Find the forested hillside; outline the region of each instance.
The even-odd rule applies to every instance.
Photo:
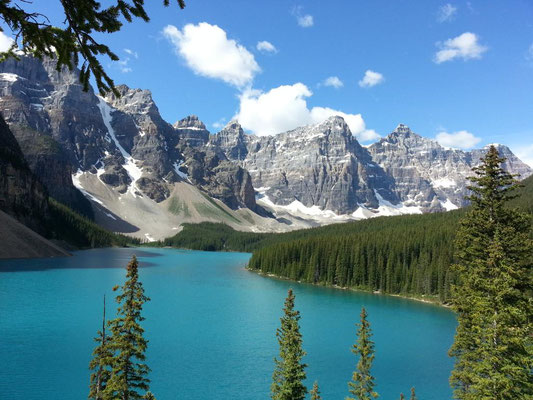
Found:
[[[452,260],[454,235],[462,212],[451,212],[443,214],[432,214],[425,216],[387,217],[369,221],[365,229],[351,229],[347,226],[339,227],[338,231],[334,233],[278,243],[255,251],[249,263],[249,269],[305,282],[356,288],[386,293],[437,296],[443,303],[449,299],[450,286],[454,278],[449,269]]]
[[[208,223],[185,225],[182,232],[160,243],[160,245],[211,251],[254,251],[249,263],[250,269],[264,273],[312,283],[357,288],[394,294],[431,297],[446,303],[449,299],[449,290],[455,276],[448,270],[453,261],[453,241],[459,219],[466,213],[465,209],[452,212],[379,218],[279,234],[273,234],[238,232],[225,225]],[[519,190],[519,196],[511,201],[511,205],[533,214],[533,176],[522,182],[524,187]]]
[[[366,221],[311,230],[318,234],[268,245],[254,252],[249,264],[250,269],[291,279],[312,283],[364,289],[393,294],[404,294],[414,296],[427,296],[437,298],[442,302],[447,302],[450,297],[450,285],[455,278],[449,267],[453,263],[454,241],[459,219],[467,210],[461,210],[447,213],[396,217],[386,217]],[[533,208],[533,177],[523,181],[524,187],[519,190],[518,196],[509,204],[532,214]]]
[[[63,241],[76,248],[90,248],[120,246],[140,245],[140,240],[123,235],[111,232],[99,226],[88,218],[82,216],[63,204],[49,197],[49,210],[50,216],[46,222],[47,233],[45,236],[50,239],[54,239]]]

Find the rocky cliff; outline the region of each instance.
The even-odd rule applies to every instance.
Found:
[[[321,210],[330,210],[339,214],[353,213],[360,206],[376,209],[379,205],[379,196],[394,204],[399,204],[399,199],[392,190],[393,181],[387,176],[381,167],[373,162],[368,151],[359,144],[341,117],[332,117],[320,124],[303,127],[273,136],[259,137],[245,134],[239,124],[233,121],[211,139],[210,143],[212,148],[217,148],[231,160],[241,165],[250,172],[255,187],[265,199],[277,205],[288,206],[296,202],[306,207],[318,206]]]
[[[467,205],[465,198],[467,194],[468,177],[472,175],[472,167],[478,165],[480,159],[486,152],[487,148],[477,150],[465,151],[445,148],[432,139],[425,138],[411,131],[410,127],[400,124],[395,130],[386,137],[368,147],[368,150],[373,160],[383,168],[394,180],[393,190],[405,205],[413,205],[419,207],[424,211],[440,211],[458,208]],[[503,167],[511,173],[520,175],[522,180],[532,174],[532,169],[519,160],[506,146],[498,145],[497,147],[501,155],[508,159]]]
[[[84,93],[77,79],[78,70],[56,71],[54,61],[22,57],[20,61],[10,60],[0,64],[0,110],[14,133],[30,167],[56,198],[89,215],[94,211],[96,221],[108,228],[151,240],[171,235],[185,222],[220,221],[244,230],[285,230],[327,223],[385,215],[442,211],[464,206],[468,176],[486,150],[481,149],[468,152],[444,148],[435,141],[416,134],[401,124],[388,136],[368,147],[360,146],[342,117],[332,117],[323,122],[270,136],[256,136],[245,133],[237,121],[232,121],[218,133],[211,134],[197,116],[191,115],[171,125],[163,119],[149,91],[118,85],[119,96],[98,97],[92,90]],[[507,158],[505,168],[526,178],[533,172],[504,146],[499,144],[500,153]]]
[[[0,116],[0,209],[20,221],[34,230],[42,232],[44,220],[48,213],[48,196],[45,188],[31,171],[25,160],[19,145],[4,120]]]

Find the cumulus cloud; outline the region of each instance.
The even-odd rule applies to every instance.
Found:
[[[312,27],[314,24],[314,19],[312,15],[307,14],[303,14],[303,6],[293,7],[292,13],[296,18],[297,22],[299,26],[305,28]]]
[[[477,137],[473,134],[465,130],[454,132],[453,133],[441,132],[436,135],[436,139],[438,143],[445,147],[457,148],[464,149],[468,149],[473,147],[478,144],[481,140],[481,138]]]
[[[196,25],[190,24],[185,25],[182,30],[172,25],[165,26],[162,34],[171,42],[176,53],[185,60],[187,66],[199,75],[222,80],[227,83],[240,88],[250,84],[256,74],[261,71],[253,55],[243,46],[232,39],[228,39],[226,32],[218,26],[203,22]]]
[[[458,58],[462,58],[464,60],[475,59],[479,59],[488,48],[485,46],[480,44],[478,36],[475,34],[470,32],[466,32],[454,38],[449,39],[442,43],[440,42],[436,45],[441,48],[435,55],[434,62],[438,64]]]
[[[12,38],[4,34],[4,33],[0,31],[0,52],[5,52],[9,50],[12,45],[14,41]]]
[[[527,145],[520,147],[515,148],[513,151],[519,159],[533,168],[533,144],[529,144],[531,145]]]
[[[311,119],[314,124],[323,122],[323,121],[332,116],[340,116],[344,119],[353,135],[361,142],[375,141],[380,138],[379,134],[374,130],[365,128],[367,127],[360,113],[358,114],[354,114],[344,113],[344,112],[326,107],[313,107],[311,110]]]
[[[382,74],[371,70],[367,70],[364,76],[358,83],[360,87],[364,87],[365,88],[374,86],[384,82],[385,78]]]
[[[298,16],[297,19],[298,25],[305,28],[310,27],[312,27],[314,24],[314,20],[312,15],[306,14],[308,15]]]
[[[245,129],[249,130],[258,135],[270,135],[280,133],[304,125],[319,123],[331,116],[339,115],[343,117],[350,128],[351,132],[361,141],[376,140],[379,136],[373,131],[367,130],[363,119],[360,114],[351,114],[325,107],[317,107],[309,108],[306,99],[313,95],[307,86],[301,83],[296,83],[292,85],[285,85],[274,88],[267,92],[263,92],[256,90],[249,90],[242,93],[240,97],[240,109],[235,117]]]
[[[446,22],[448,22],[453,20],[457,13],[458,8],[449,3],[447,3],[439,8],[439,9],[437,17],[437,21],[441,23]]]
[[[331,76],[327,78],[326,78],[323,83],[324,86],[332,87],[337,89],[343,87],[344,85],[344,83],[336,76]]]
[[[269,53],[275,53],[278,51],[276,47],[271,43],[267,41],[259,41],[256,46],[257,50],[262,52]]]

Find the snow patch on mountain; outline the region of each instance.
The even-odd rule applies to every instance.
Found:
[[[174,169],[178,176],[187,181],[190,182],[188,174],[187,174],[180,170],[180,167],[185,166],[183,160],[182,160],[178,162],[174,162],[173,165]]]
[[[136,161],[122,146],[116,137],[115,132],[111,124],[112,118],[112,108],[102,97],[98,97],[99,101],[98,106],[101,113],[104,124],[106,126],[109,136],[119,150],[125,161],[125,162],[122,166],[127,172],[131,180],[128,190],[129,193],[136,197],[140,191],[137,187],[136,182],[142,175],[142,169],[137,166]]]
[[[442,178],[436,179],[432,181],[432,184],[434,188],[449,188],[457,186],[457,182],[454,180],[447,177]]]
[[[84,173],[81,169],[77,169],[79,170],[74,174],[72,174],[72,177],[73,185],[79,190],[87,197],[93,201],[101,205],[104,205],[104,203],[92,194],[90,193],[86,190],[85,189],[81,183],[80,179],[83,175]]]

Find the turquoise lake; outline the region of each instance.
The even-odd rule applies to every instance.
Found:
[[[125,281],[125,265],[135,253],[141,264],[140,277],[151,300],[145,307],[143,324],[149,343],[147,363],[151,368],[151,388],[158,400],[177,399],[203,400],[212,399],[251,400],[268,399],[273,365],[278,348],[275,334],[288,288],[292,287],[296,295],[296,307],[302,314],[301,324],[307,365],[308,387],[318,380],[324,400],[344,399],[356,360],[350,349],[356,338],[355,333],[361,307],[366,307],[374,334],[376,354],[373,370],[380,398],[395,400],[415,386],[419,400],[447,400],[451,398],[448,379],[453,363],[446,353],[452,342],[456,323],[454,314],[445,308],[395,297],[326,288],[263,277],[243,269],[250,255],[241,253],[215,253],[161,249],[101,249],[76,252],[73,257],[58,259],[0,260],[0,398],[12,400],[70,400],[87,398],[89,378],[88,365],[94,345],[93,338],[101,325],[102,297],[106,293],[108,317],[116,310],[112,287]]]

